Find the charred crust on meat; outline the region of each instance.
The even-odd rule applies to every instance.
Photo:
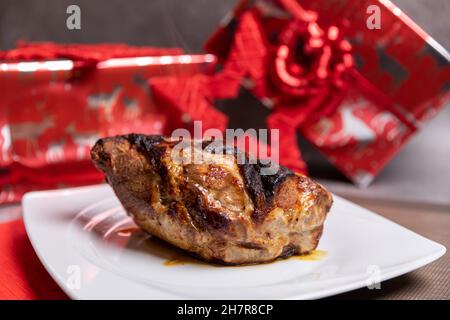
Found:
[[[91,157],[94,161],[94,162],[100,169],[104,170],[110,166],[111,162],[110,155],[105,151],[104,146],[104,139],[99,139],[95,144],[90,153]]]
[[[257,222],[263,222],[269,211],[270,211],[273,204],[273,200],[277,186],[283,182],[287,177],[295,175],[294,173],[288,169],[280,165],[278,171],[272,175],[262,175],[261,171],[266,165],[262,165],[261,163],[253,164],[248,164],[247,163],[239,165],[239,166],[244,182],[247,191],[254,204],[255,209],[251,217]]]
[[[280,258],[284,259],[294,255],[298,252],[298,247],[292,244],[287,244],[289,245],[284,246],[282,252],[279,257]]]
[[[237,244],[238,246],[246,249],[257,250],[264,250],[264,247],[256,243],[248,242],[238,242]]]
[[[167,213],[172,217],[176,217],[177,215],[177,206],[178,208],[177,202],[173,201],[172,200],[168,206],[168,210]]]
[[[220,142],[213,140],[205,140],[200,145],[203,151],[218,154],[229,154],[234,155],[236,159],[243,159],[243,164],[237,163],[238,167],[243,178],[245,188],[254,204],[254,211],[251,218],[258,223],[263,222],[268,213],[272,209],[273,201],[277,186],[283,182],[288,177],[295,174],[285,167],[279,165],[279,169],[273,175],[261,175],[262,169],[269,167],[270,164],[264,164],[258,160],[250,159],[249,155],[241,151],[235,147],[228,146]],[[146,157],[155,170],[161,177],[162,181],[167,181],[168,174],[168,170],[162,161],[163,156],[167,149],[172,147],[179,141],[168,141],[159,135],[128,134],[125,138],[132,145],[142,154]],[[168,190],[170,186],[164,185],[163,189]]]
[[[168,141],[159,135],[130,134],[125,136],[125,139],[141,153],[148,161],[154,170],[159,176],[161,180],[160,190],[161,194],[161,200],[162,204],[168,206],[169,214],[176,212],[175,209],[176,205],[170,193],[171,189],[169,185],[169,172],[167,167],[163,161],[166,151],[176,143],[176,141]]]
[[[199,211],[200,210],[188,210],[189,214],[195,217],[194,218],[198,222],[206,229],[221,230],[227,230],[230,223],[229,218],[225,215],[220,212],[207,210]]]
[[[283,182],[287,177],[295,175],[292,171],[283,166],[278,165],[278,170],[274,174],[268,175],[263,175],[262,170],[269,167],[272,163],[263,163],[259,160],[251,159],[249,155],[241,151],[235,147],[228,146],[222,143],[214,144],[214,140],[210,140],[202,142],[202,147],[204,151],[217,154],[230,154],[234,155],[236,159],[244,160],[242,164],[238,162],[237,164],[244,182],[245,187],[250,197],[254,204],[254,212],[251,214],[254,221],[259,223],[263,221],[272,207],[273,201],[277,186]]]
[[[196,195],[192,193],[188,197],[185,202],[187,211],[190,216],[195,224],[202,229],[227,231],[229,227],[230,223],[228,216],[224,214],[219,211],[210,210],[206,204],[204,198],[200,195]]]
[[[165,140],[164,139],[163,137],[159,135],[150,135],[134,134],[130,134],[124,137],[129,141],[131,145],[134,145],[145,152],[151,152],[152,148],[157,144]]]
[[[271,202],[275,193],[276,189],[278,185],[282,183],[286,178],[290,176],[294,176],[294,173],[290,170],[283,166],[279,165],[279,169],[278,170],[275,174],[271,175],[261,175],[261,178],[265,192],[266,197],[270,199]],[[267,165],[260,165],[261,168],[269,166]]]
[[[168,172],[161,160],[162,160],[165,149],[159,146],[161,142],[165,141],[163,137],[159,135],[152,135],[130,134],[125,136],[126,140],[138,150],[141,154],[145,156],[151,165],[152,165],[163,180],[168,176]]]

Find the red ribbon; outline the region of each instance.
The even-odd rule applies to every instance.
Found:
[[[343,38],[343,33],[339,27],[334,24],[324,31],[317,22],[317,14],[313,12],[304,10],[296,1],[284,0],[280,2],[293,14],[294,18],[285,27],[279,35],[273,64],[274,64],[273,81],[282,95],[277,102],[282,105],[291,105],[299,109],[300,123],[306,121],[315,121],[319,118],[333,113],[339,104],[336,97],[348,85],[344,78],[347,71],[354,67],[353,57],[351,53],[352,47],[350,43]]]

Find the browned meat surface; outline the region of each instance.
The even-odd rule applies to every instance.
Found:
[[[322,233],[324,221],[332,203],[332,197],[323,187],[304,176],[295,174],[282,166],[275,175],[260,175],[261,164],[237,164],[235,149],[223,149],[229,152],[213,153],[203,146],[196,149],[207,160],[200,164],[186,164],[174,162],[170,154],[177,142],[168,140],[160,136],[132,135],[106,138],[99,140],[90,152],[96,167],[105,173],[108,181],[128,213],[140,227],[149,233],[208,261],[226,264],[244,264],[268,262],[281,257],[307,253],[315,249]],[[188,157],[190,153],[180,152],[179,156]]]

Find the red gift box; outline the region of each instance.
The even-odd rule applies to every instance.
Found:
[[[295,135],[298,130],[323,153],[338,168],[348,177],[359,185],[368,185],[410,138],[448,102],[449,96],[450,66],[448,53],[394,5],[389,1],[381,1],[273,0],[244,1],[240,2],[206,44],[207,51],[217,55],[222,65],[222,74],[226,74],[235,87],[241,85],[249,90],[266,106],[273,110],[267,121],[268,128],[280,129],[280,158],[281,163],[298,170],[305,170],[296,143]],[[369,29],[366,23],[369,16],[367,9],[370,5],[376,5],[380,10],[380,29]]]
[[[185,77],[212,70],[216,57],[207,54],[195,55],[186,55],[179,49],[132,47],[124,45],[58,45],[46,43],[21,43],[17,49],[0,53],[0,84],[2,91],[0,98],[0,203],[17,202],[26,191],[102,182],[103,176],[90,163],[89,150],[93,143],[102,136],[139,132],[149,134],[169,134],[175,127],[165,111],[165,106],[156,103],[147,80],[170,76]]]

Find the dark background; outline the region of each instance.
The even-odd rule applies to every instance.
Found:
[[[232,8],[236,0],[47,0],[0,0],[0,49],[11,49],[17,40],[96,43],[101,42],[123,42],[134,45],[174,46],[183,48],[188,52],[196,53],[201,52],[202,44],[228,10]],[[450,111],[448,107],[416,136],[385,169],[369,188],[361,190],[349,183],[306,143],[301,141],[303,153],[311,169],[312,174],[317,177],[335,192],[345,195],[450,205]],[[450,0],[398,0],[394,2],[445,47],[450,49]],[[267,111],[253,98],[244,92],[237,103],[246,106],[247,113],[243,113],[237,108],[232,108],[231,104],[236,105],[235,101],[231,102],[223,101],[218,104],[219,108],[234,116],[242,127],[258,127],[264,125],[263,116]],[[72,3],[81,6],[81,30],[67,30],[66,25],[66,7]]]
[[[235,4],[237,0],[82,0],[0,0],[0,48],[4,49],[11,48],[18,39],[35,40],[49,40],[61,42],[126,42],[130,44],[143,45],[180,46],[192,52],[198,52],[201,48],[203,42],[227,11]],[[450,48],[450,0],[398,0],[394,2],[447,48]],[[77,31],[66,30],[66,7],[71,4],[76,4],[81,7],[82,15],[82,29]]]

